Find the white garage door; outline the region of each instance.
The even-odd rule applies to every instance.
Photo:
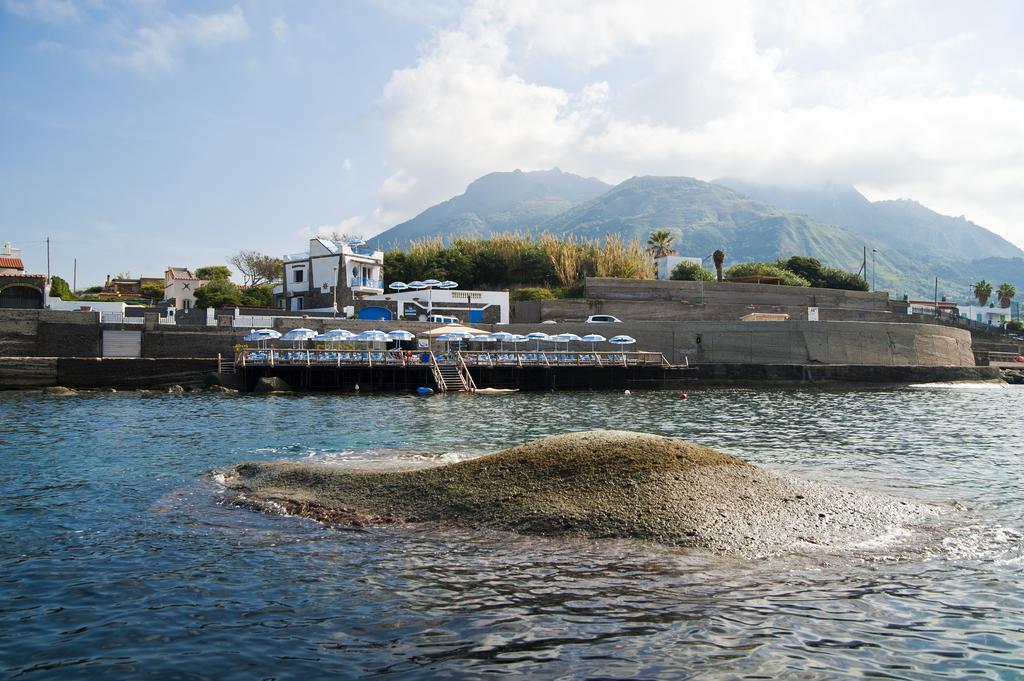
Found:
[[[141,331],[103,330],[103,357],[141,357]]]

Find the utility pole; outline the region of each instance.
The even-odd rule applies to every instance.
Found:
[[[872,291],[877,291],[876,282],[876,259],[877,249],[872,248]],[[865,263],[866,266],[866,260]]]
[[[938,276],[935,279],[934,299],[935,309],[935,313],[936,317],[939,317],[938,296]]]
[[[72,293],[75,294],[77,290],[77,256],[73,262],[74,262],[73,269],[73,278]]]
[[[48,236],[46,240],[47,248],[47,283],[49,286],[51,277],[50,258],[50,239]]]

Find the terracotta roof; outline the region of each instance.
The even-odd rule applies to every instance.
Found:
[[[0,277],[25,278],[35,278],[46,279],[46,275],[40,274],[32,274],[17,272],[19,273],[0,273]]]
[[[168,267],[167,271],[173,279],[196,280],[197,278],[188,268],[172,267]]]
[[[14,268],[22,270],[24,269],[24,265],[22,259],[17,257],[0,256],[0,268]]]

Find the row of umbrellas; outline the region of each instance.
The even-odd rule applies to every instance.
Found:
[[[370,342],[409,341],[414,339],[416,335],[404,330],[386,332],[379,330],[370,330],[355,334],[344,329],[335,329],[320,333],[308,328],[297,328],[289,331],[283,335],[273,329],[264,329],[254,330],[244,337],[245,341],[263,343],[270,340],[292,341],[298,343],[311,340],[319,342]],[[514,345],[536,340],[538,351],[542,342],[565,343],[578,342],[590,342],[593,350],[595,343],[604,342],[620,345],[635,344],[636,340],[628,335],[619,335],[608,339],[598,334],[590,334],[582,336],[570,333],[551,335],[541,332],[534,332],[524,335],[501,332],[481,334],[460,331],[438,335],[437,340],[444,342],[460,342],[499,343],[502,349],[506,342]]]
[[[418,290],[434,288],[445,289],[453,289],[458,287],[458,283],[450,280],[442,281],[434,279],[428,279],[421,281],[412,281],[408,283],[397,281],[389,284],[389,288],[396,291],[413,290]]]

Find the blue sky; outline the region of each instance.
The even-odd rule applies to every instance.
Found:
[[[476,177],[495,170],[561,168],[613,182],[641,174],[687,175],[709,180],[723,175],[791,183],[841,182],[854,184],[872,198],[912,197],[943,213],[966,216],[1024,246],[1024,51],[1019,36],[1024,14],[1021,3],[777,0],[666,1],[486,0],[475,2],[185,2],[93,0],[0,0],[0,239],[22,247],[30,270],[45,271],[45,237],[52,237],[53,272],[70,279],[73,257],[78,257],[79,286],[100,283],[106,274],[160,275],[165,267],[217,264],[242,247],[274,254],[303,250],[307,237],[323,228],[371,235],[463,190]]]

